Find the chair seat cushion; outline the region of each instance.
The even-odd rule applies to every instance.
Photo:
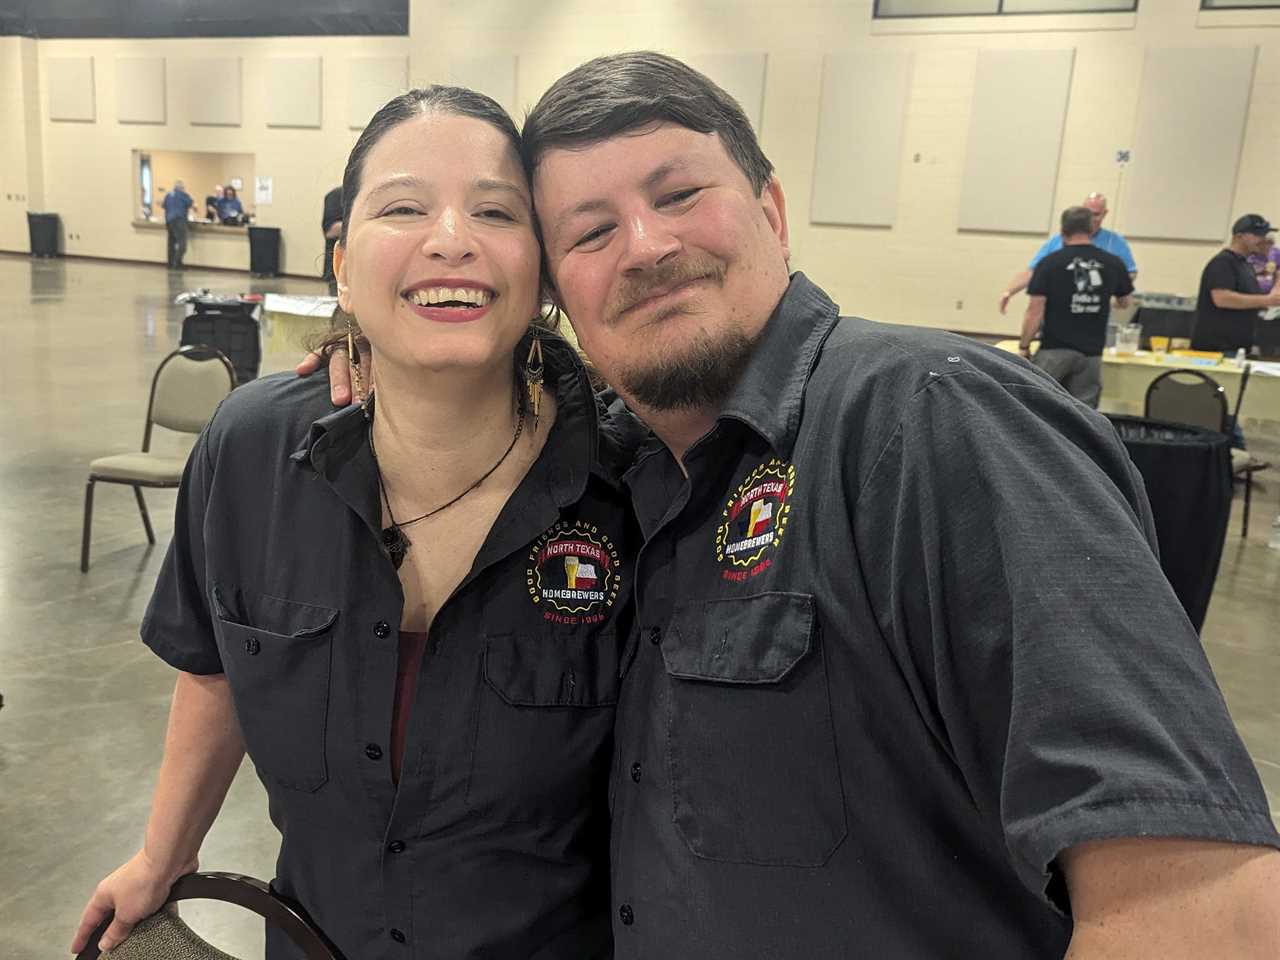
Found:
[[[108,456],[93,460],[90,464],[90,474],[93,478],[126,482],[163,483],[176,485],[180,482],[186,461],[185,457],[159,455],[138,452]]]
[[[1261,460],[1245,450],[1233,448],[1230,450],[1232,473],[1236,474],[1259,471],[1269,468],[1270,464],[1266,461]]]
[[[102,955],[105,960],[236,960],[236,958],[208,944],[179,919],[167,912],[162,911],[147,918],[134,927],[130,937],[114,949]]]

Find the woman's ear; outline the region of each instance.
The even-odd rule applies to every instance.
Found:
[[[348,313],[354,313],[351,306],[349,287],[347,281],[347,266],[345,258],[345,245],[340,241],[334,245],[332,267],[337,283],[337,293],[339,306]]]

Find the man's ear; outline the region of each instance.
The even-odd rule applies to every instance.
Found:
[[[771,177],[761,193],[761,200],[765,216],[782,249],[784,259],[790,262],[789,231],[786,216],[786,198],[780,181],[776,175]]]
[[[345,245],[340,241],[334,245],[332,267],[337,283],[337,293],[339,306],[346,312],[353,313],[350,304],[350,294],[347,279],[345,252]]]

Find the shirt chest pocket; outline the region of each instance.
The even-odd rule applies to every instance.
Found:
[[[247,751],[262,776],[291,789],[314,791],[326,782],[325,734],[330,688],[332,629],[339,615],[336,609],[216,587],[213,598],[219,647]]]
[[[618,690],[619,638],[614,631],[595,633],[502,634],[486,636],[482,665],[483,681],[479,689],[467,799],[468,806],[497,821],[559,822],[605,810],[610,745]]]
[[[678,608],[661,645],[668,681],[668,754],[676,825],[693,854],[710,860],[767,865],[819,866],[829,858],[847,834],[845,808],[833,730],[826,667],[811,595],[767,593],[748,597],[709,601]]]

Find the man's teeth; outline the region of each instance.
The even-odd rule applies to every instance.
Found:
[[[486,306],[492,298],[492,293],[486,290],[475,288],[461,288],[431,287],[414,290],[408,295],[408,299],[416,305],[423,306],[454,302],[476,307]]]

